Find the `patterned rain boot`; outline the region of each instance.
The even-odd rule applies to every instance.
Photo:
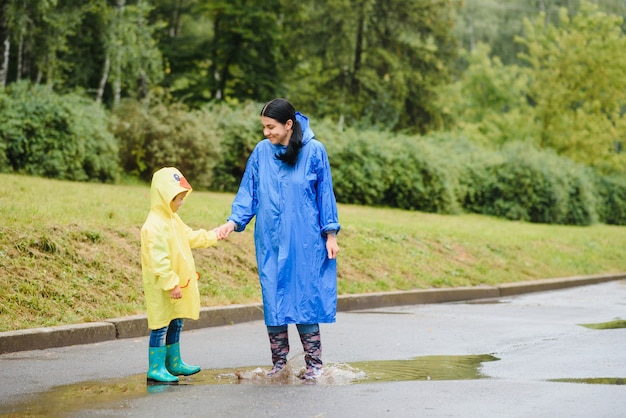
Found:
[[[304,358],[306,366],[305,372],[301,377],[307,380],[314,380],[322,374],[322,364],[321,356],[322,352],[320,331],[316,331],[316,332],[304,334],[300,334],[300,338],[305,354]]]
[[[149,370],[147,374],[147,383],[174,384],[178,384],[178,378],[170,373],[165,366],[166,347],[149,347]]]
[[[268,377],[274,376],[284,368],[287,363],[287,357],[290,348],[289,346],[288,331],[281,331],[283,332],[276,333],[268,332],[268,336],[269,336],[273,367],[267,374]]]
[[[173,344],[166,346],[166,353],[165,364],[167,369],[172,375],[177,376],[181,375],[186,376],[192,375],[197,373],[202,369],[198,366],[189,365],[183,362],[180,353],[180,345],[178,342]]]

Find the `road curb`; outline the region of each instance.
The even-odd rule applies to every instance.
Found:
[[[596,284],[611,281],[626,279],[626,273],[607,274],[548,279],[503,284],[496,286],[480,286],[472,287],[431,289],[339,296],[337,310],[342,312],[395,306],[452,302],[483,299],[491,299],[535,292],[554,290]],[[142,314],[99,322],[12,331],[0,333],[0,354],[23,351],[36,350],[80,344],[90,344],[109,340],[142,337],[149,335],[146,316]],[[263,311],[262,304],[253,304],[201,308],[200,317],[197,321],[185,321],[186,330],[235,324],[263,319]]]

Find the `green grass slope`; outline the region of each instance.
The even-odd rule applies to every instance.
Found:
[[[95,321],[145,312],[142,292],[139,236],[141,227],[149,209],[149,185],[110,185],[68,182],[16,175],[0,174],[0,331]],[[339,213],[342,230],[338,237],[341,250],[338,259],[338,284],[340,294],[349,294],[440,287],[474,286],[578,275],[626,272],[626,227],[599,225],[581,227],[528,224],[475,215],[448,216],[381,208],[339,205]],[[256,272],[252,227],[242,233],[234,233],[215,248],[195,250],[196,263],[201,276],[200,288],[203,307],[260,302],[260,289]],[[232,194],[193,191],[179,213],[192,228],[212,228],[224,222],[229,213]]]

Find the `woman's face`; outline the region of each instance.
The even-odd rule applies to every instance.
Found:
[[[276,120],[265,116],[261,116],[261,120],[263,128],[263,133],[266,138],[269,139],[272,144],[276,145],[280,144],[281,145],[287,146],[292,134],[293,120],[288,120],[285,125]]]

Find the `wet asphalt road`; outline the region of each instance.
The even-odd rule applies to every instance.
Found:
[[[326,375],[316,384],[304,384],[291,376],[280,384],[253,379],[256,367],[270,368],[269,346],[262,321],[183,332],[181,343],[184,360],[204,367],[200,374],[183,379],[177,387],[146,387],[145,376],[147,365],[147,337],[0,355],[0,416],[73,416],[304,417],[626,417],[626,328],[598,330],[580,326],[626,319],[626,281],[620,280],[601,284],[485,301],[392,307],[367,311],[338,313],[336,324],[321,325]],[[293,368],[297,372],[303,352],[294,327],[290,328]],[[245,380],[237,380],[233,373],[244,370]]]

